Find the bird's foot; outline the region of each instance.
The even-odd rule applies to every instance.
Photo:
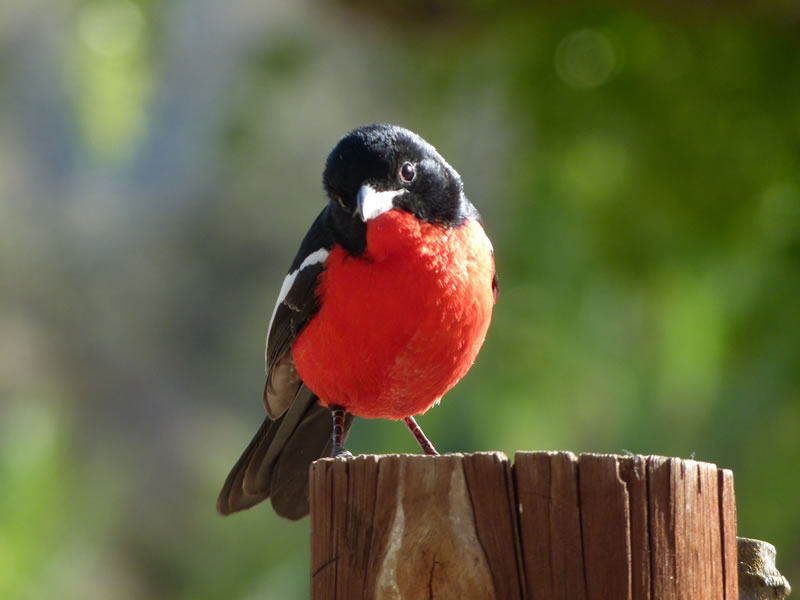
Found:
[[[347,459],[352,457],[352,454],[344,448],[346,410],[340,406],[333,405],[329,407],[331,411],[333,423],[332,442],[332,448],[331,457]]]
[[[348,459],[353,457],[352,453],[344,448],[334,448],[331,453],[331,458],[337,458]]]
[[[438,456],[439,454],[433,445],[428,439],[413,417],[409,416],[404,421],[426,455]]]

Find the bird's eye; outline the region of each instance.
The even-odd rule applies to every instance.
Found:
[[[413,181],[416,175],[415,168],[413,164],[409,162],[405,162],[401,167],[399,173],[401,179],[405,182],[409,182]]]

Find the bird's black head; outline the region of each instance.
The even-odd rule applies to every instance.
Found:
[[[336,229],[347,228],[350,234],[366,231],[364,223],[395,207],[411,213],[422,221],[446,227],[457,227],[474,209],[464,196],[462,183],[459,175],[432,146],[415,133],[395,125],[378,124],[356,128],[340,140],[328,157],[322,181],[330,200]]]

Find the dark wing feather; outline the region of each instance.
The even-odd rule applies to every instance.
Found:
[[[244,474],[243,487],[246,494],[255,495],[266,489],[270,489],[271,477],[273,467],[299,426],[314,407],[319,406],[317,397],[305,385],[301,385],[296,397],[286,412],[273,422],[276,426],[267,443],[262,443],[254,452]],[[328,415],[329,429],[333,430],[329,410]],[[327,437],[331,438],[331,431],[327,431]]]
[[[273,508],[278,515],[293,520],[301,518],[309,513],[309,498],[308,473],[311,463],[321,457],[330,455],[332,445],[331,432],[331,415],[329,410],[315,402],[305,414],[294,433],[286,442],[282,452],[277,458],[272,469],[270,487]],[[346,439],[354,417],[348,414],[345,421],[344,438]]]
[[[316,290],[325,262],[316,262],[305,266],[298,271],[291,272],[287,277],[293,277],[292,284],[283,299],[278,302],[267,339],[267,347],[265,355],[266,379],[263,396],[264,405],[268,415],[272,418],[276,418],[289,408],[302,382],[296,371],[291,354],[291,346],[305,325],[318,310]]]
[[[277,429],[274,422],[266,418],[248,446],[228,475],[217,500],[217,511],[224,516],[256,505],[268,497],[268,490],[259,494],[248,495],[244,491],[243,482],[246,469],[252,461],[254,454],[260,446],[264,445],[268,446]]]
[[[267,377],[264,393],[264,402],[268,415],[248,447],[232,469],[220,493],[216,509],[223,515],[249,508],[270,497],[278,515],[297,520],[308,513],[308,469],[312,461],[330,452],[332,426],[329,410],[319,405],[317,397],[305,386],[294,368],[291,352],[292,343],[318,309],[316,290],[326,254],[333,246],[334,242],[329,226],[329,210],[327,206],[317,218],[305,238],[290,268],[285,285],[289,285],[277,303],[268,335],[265,357]],[[349,430],[352,418],[345,425]]]
[[[265,359],[266,380],[263,396],[264,406],[270,418],[276,418],[289,408],[302,382],[296,372],[291,355],[291,345],[308,322],[318,310],[316,291],[320,275],[324,268],[324,261],[334,244],[329,222],[330,209],[326,207],[317,218],[306,235],[284,281],[280,296],[274,310],[267,336]]]

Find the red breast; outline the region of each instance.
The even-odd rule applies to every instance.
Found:
[[[356,258],[338,246],[328,255],[317,291],[320,309],[294,342],[292,352],[299,376],[320,398],[320,403],[340,405],[360,417],[398,419],[425,412],[464,376],[473,363],[486,335],[494,302],[493,288],[494,266],[491,244],[477,220],[467,218],[460,227],[446,228],[423,222],[403,210],[392,210],[368,222],[366,251]]]

